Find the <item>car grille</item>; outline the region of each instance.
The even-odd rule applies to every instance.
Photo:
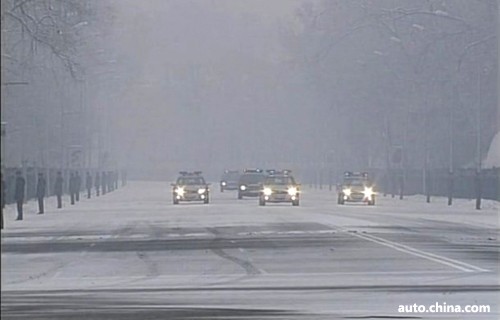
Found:
[[[276,194],[280,195],[284,195],[288,194],[288,192],[283,190],[273,190],[273,193]]]

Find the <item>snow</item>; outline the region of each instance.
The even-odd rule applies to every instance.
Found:
[[[49,199],[46,214],[36,215],[36,202],[28,202],[24,221],[15,221],[15,207],[9,204],[6,209],[6,229],[2,231],[2,292],[43,290],[43,295],[57,294],[59,288],[73,291],[92,290],[97,295],[112,295],[108,290],[120,290],[112,294],[143,306],[154,301],[162,304],[222,307],[303,309],[309,312],[329,313],[341,310],[347,314],[394,314],[398,304],[431,303],[443,298],[443,291],[456,288],[456,294],[446,296],[446,303],[463,304],[473,298],[482,304],[491,304],[498,315],[495,293],[472,289],[495,285],[498,281],[498,263],[486,252],[485,257],[478,259],[455,248],[486,250],[498,244],[499,220],[498,202],[485,201],[483,210],[475,210],[473,201],[456,199],[451,207],[447,206],[445,198],[433,198],[429,205],[423,196],[406,197],[402,200],[379,196],[374,207],[361,204],[337,205],[335,192],[304,188],[300,207],[293,207],[289,204],[271,204],[261,208],[255,198],[236,200],[236,193],[213,190],[211,204],[185,203],[173,206],[169,183],[133,182],[126,187],[97,198],[83,199],[74,207],[66,204],[62,210],[55,209],[54,199]],[[16,246],[29,251],[15,251]],[[139,294],[131,290],[145,290]]]

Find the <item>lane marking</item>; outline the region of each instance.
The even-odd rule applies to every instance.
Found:
[[[389,247],[395,250],[419,257],[448,266],[466,272],[488,272],[489,270],[485,269],[460,261],[424,251],[405,245],[374,236],[373,235],[361,234],[344,231],[352,236],[356,237],[379,244],[385,246]]]
[[[213,236],[213,234],[207,233],[185,233],[187,234],[182,234],[182,236],[190,237],[205,236]]]
[[[273,279],[282,281],[290,279],[308,279],[308,281],[318,279],[320,280],[325,277],[339,277],[352,276],[356,277],[375,276],[402,276],[406,277],[411,276],[440,276],[458,274],[463,274],[458,271],[384,271],[334,272],[295,273],[270,273],[260,268],[256,268],[262,273],[258,276],[268,279]],[[118,281],[127,280],[134,281],[138,280],[151,281],[166,280],[170,281],[174,280],[178,280],[186,282],[191,282],[195,275],[177,274],[179,275],[169,275],[161,274],[155,277],[145,278],[144,275],[110,276],[103,275],[103,276],[86,277],[84,278],[76,276],[60,276],[60,270],[52,277],[62,281],[73,281],[77,280],[86,282],[91,281],[100,281],[104,286],[107,285],[106,281]],[[239,273],[230,273],[228,274],[211,274],[206,279],[215,280],[220,280],[220,277],[234,278],[242,275]],[[17,272],[19,275],[24,273]],[[13,272],[11,274],[17,274]]]
[[[335,230],[313,230],[309,231],[297,230],[291,230],[289,231],[269,231],[241,232],[237,233],[236,235],[240,236],[257,235],[289,235],[308,234],[333,234],[339,232]]]
[[[412,275],[442,275],[461,274],[461,272],[455,271],[371,271],[365,272],[361,271],[357,272],[341,272],[307,273],[269,273],[259,268],[262,273],[261,277],[264,276],[270,278],[309,278],[330,276],[330,277],[351,275],[352,276],[381,275],[407,276]],[[79,280],[83,281],[98,280],[136,280],[141,279],[145,280],[144,275],[128,276],[110,276],[102,275],[104,276],[90,277],[81,278],[83,277],[68,276],[58,277],[59,280]],[[150,280],[167,279],[165,280],[180,279],[184,281],[189,281],[196,275],[177,274],[179,275],[162,275],[149,279]],[[242,275],[238,273],[231,273],[229,274],[211,274],[210,276],[216,277],[223,276],[231,277]],[[22,272],[16,272],[19,274],[25,274]]]
[[[121,239],[119,240],[134,239],[150,239],[152,234],[134,234],[125,236],[117,234],[115,235],[73,235],[53,237],[49,236],[19,237],[8,237],[2,238],[2,243],[32,242],[39,242],[52,241],[56,242],[61,241],[71,241],[94,240]],[[235,235],[239,236],[260,235],[302,235],[325,234],[333,234],[339,232],[336,230],[313,230],[309,231],[295,230],[290,230],[288,231],[267,231],[245,232],[241,232],[234,234],[229,234],[226,236],[233,236]],[[212,237],[213,235],[209,233],[188,233],[184,234],[176,233],[171,233],[164,236],[173,238],[182,237]]]

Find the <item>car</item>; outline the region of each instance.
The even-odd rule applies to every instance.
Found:
[[[370,205],[375,205],[376,193],[374,190],[374,186],[371,182],[368,177],[368,173],[364,172],[363,173],[346,171],[344,174],[342,184],[338,186],[338,204],[342,205],[346,202],[364,202]]]
[[[243,199],[243,197],[258,197],[262,188],[262,184],[267,175],[262,169],[245,169],[243,173],[240,177],[238,181],[238,199]]]
[[[240,172],[236,170],[225,170],[224,173],[221,178],[220,183],[220,191],[223,192],[226,190],[238,190],[238,183],[240,176]]]
[[[189,172],[185,171],[181,171],[175,183],[172,184],[173,203],[174,205],[179,204],[180,201],[203,201],[203,203],[208,204],[209,202],[209,184],[205,182],[201,171]]]
[[[300,196],[300,185],[297,183],[292,175],[290,170],[285,170],[281,171],[273,171],[269,173],[268,177],[264,180],[262,189],[259,196],[259,206],[265,206],[267,202],[277,203],[282,202],[292,203],[293,206],[299,206]]]

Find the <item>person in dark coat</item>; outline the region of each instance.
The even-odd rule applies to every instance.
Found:
[[[116,171],[114,171],[114,176],[115,190],[118,189],[119,181],[119,173],[116,169]]]
[[[91,197],[92,181],[92,177],[90,173],[88,171],[86,174],[86,180],[87,198],[90,199]]]
[[[126,173],[125,169],[122,169],[121,172],[121,183],[122,187],[126,185]]]
[[[69,183],[69,187],[70,199],[71,205],[74,205],[75,203],[75,198],[76,180],[75,175],[72,171],[70,174]]]
[[[75,200],[78,202],[80,199],[80,193],[82,185],[82,181],[81,176],[80,176],[78,171],[76,171],[75,180]]]
[[[94,183],[94,184],[96,191],[96,196],[99,196],[99,192],[101,184],[100,177],[100,176],[99,172],[96,172]]]
[[[57,207],[58,209],[62,208],[62,202],[63,186],[64,180],[62,176],[62,174],[59,170],[59,172],[57,172],[57,176],[55,182],[54,188],[55,194],[57,198]]]
[[[102,194],[105,195],[107,190],[107,180],[106,173],[107,172],[103,171],[101,177]]]
[[[38,201],[39,210],[38,214],[43,214],[44,212],[44,198],[46,194],[46,181],[42,173],[39,173],[37,182],[36,193]]]
[[[0,229],[3,229],[4,225],[3,210],[5,206],[6,202],[6,184],[4,179],[3,178],[3,173],[1,176],[1,216],[0,225]]]
[[[106,177],[107,175],[107,184],[108,192],[112,192],[114,190],[113,187],[113,173],[112,171],[108,171]]]
[[[26,182],[21,173],[21,171],[17,171],[16,174],[15,187],[14,200],[16,201],[17,205],[17,211],[18,215],[16,220],[23,220],[23,205],[25,194],[25,186]]]

